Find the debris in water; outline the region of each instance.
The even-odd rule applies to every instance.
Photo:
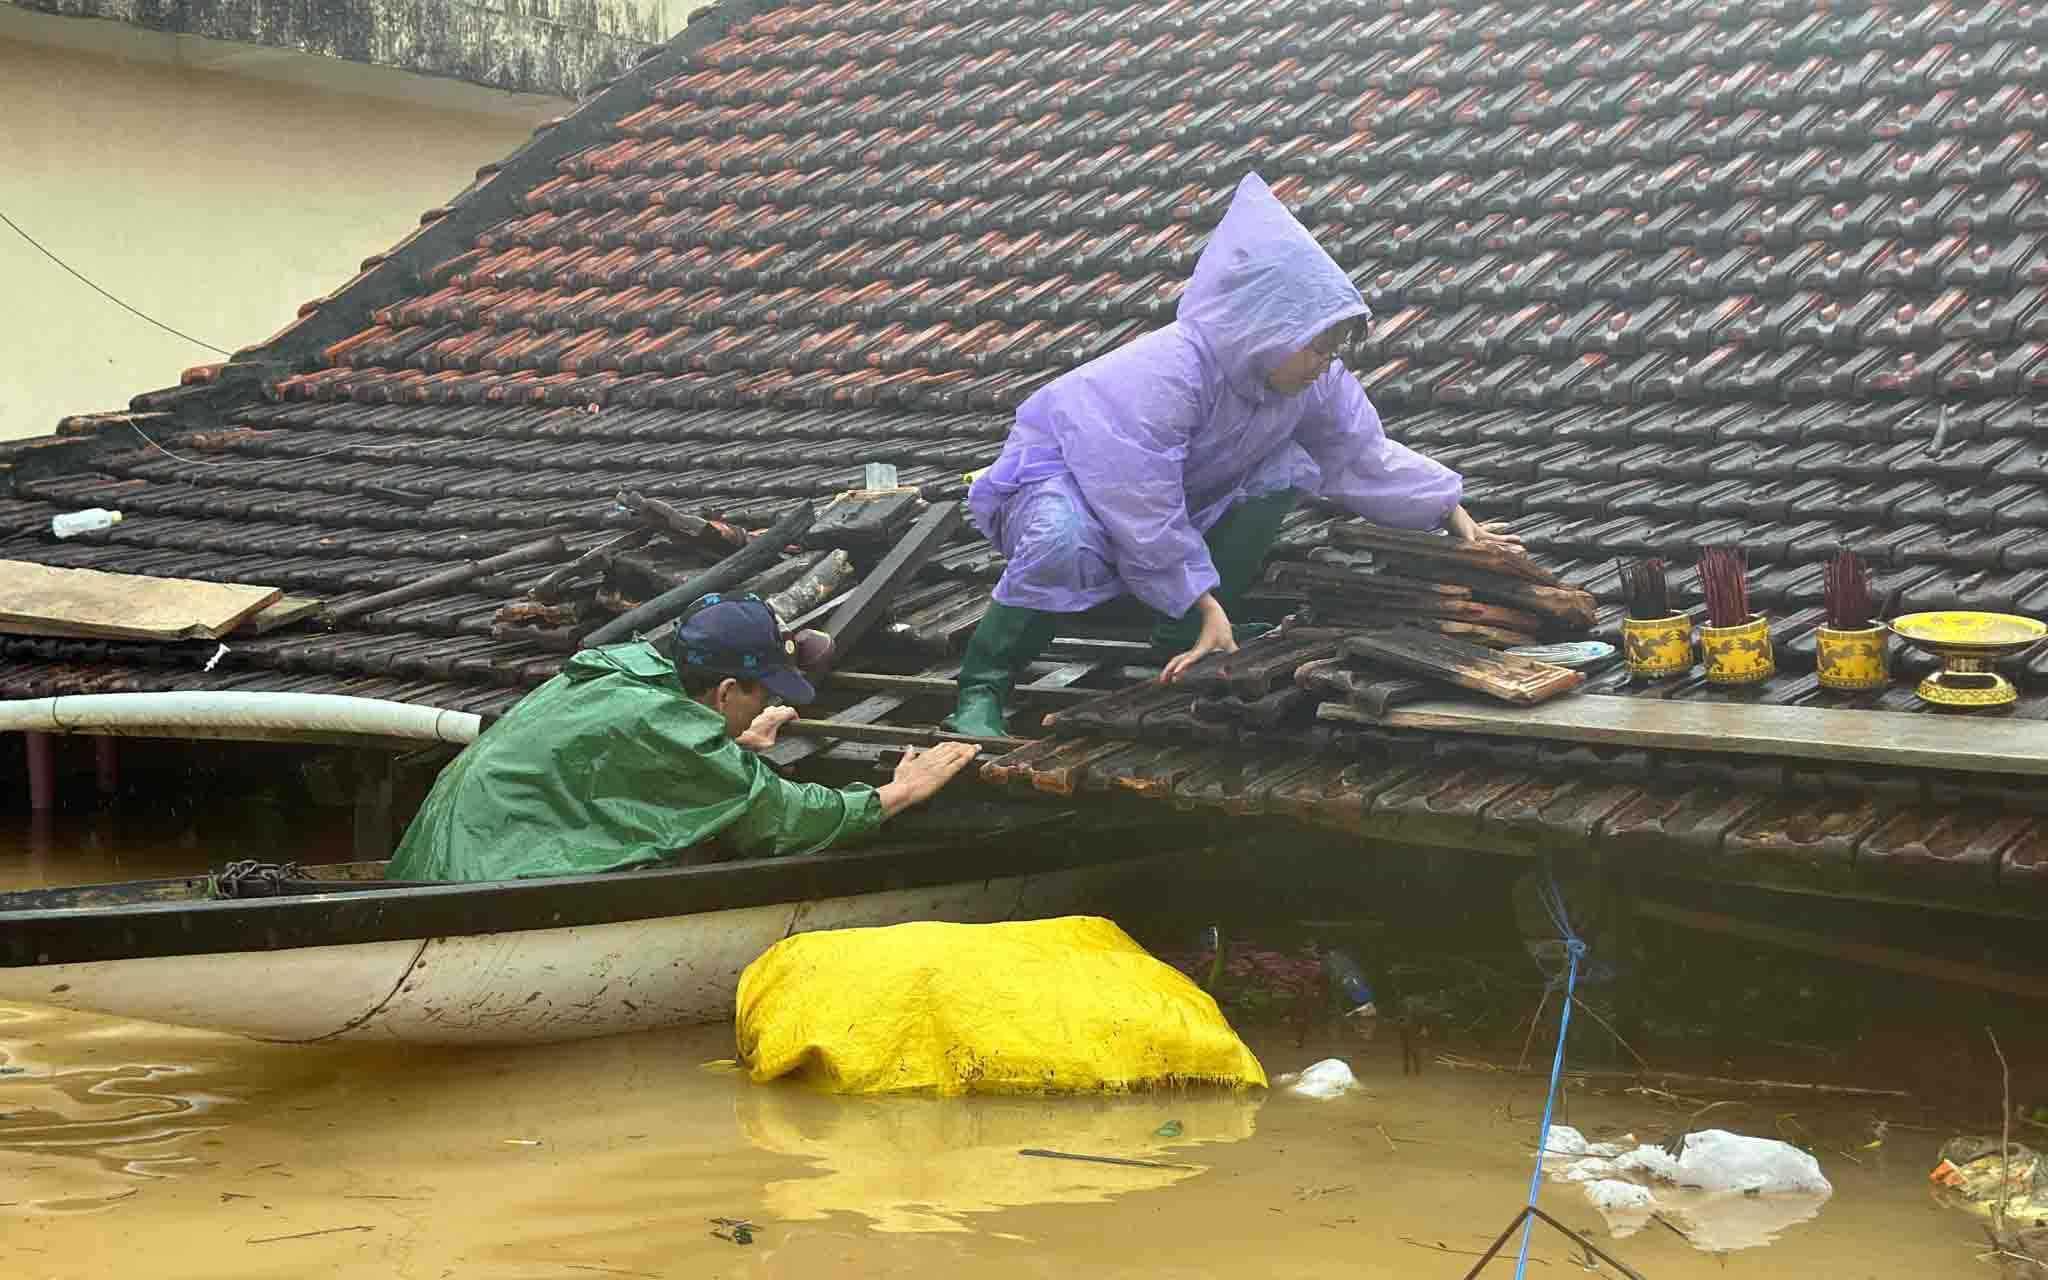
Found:
[[[1195,1166],[1118,1157],[1072,1153],[1042,1149],[1021,1149],[1018,1154],[1027,1157],[1058,1159],[1132,1167],[1158,1169],[1191,1169]]]
[[[352,1225],[274,1236],[249,1238],[245,1243],[256,1244],[303,1239],[333,1234],[373,1231],[375,1227],[368,1225]]]
[[[1784,1142],[1712,1129],[1695,1131],[1665,1144],[1589,1143],[1578,1130],[1563,1125],[1552,1127],[1543,1165],[1553,1179],[1580,1183],[1617,1238],[1631,1235],[1654,1219],[1672,1227],[1697,1247],[1717,1252],[1768,1245],[1785,1228],[1815,1217],[1833,1192],[1814,1157]]]
[[[754,1234],[759,1228],[748,1220],[723,1218],[709,1220],[718,1228],[711,1233],[714,1237],[742,1246],[751,1245],[754,1239]]]
[[[541,1140],[508,1139],[503,1141],[508,1145],[514,1145],[528,1147],[537,1147],[543,1145]]]
[[[1154,1133],[1155,1137],[1170,1139],[1181,1137],[1184,1131],[1182,1123],[1177,1119],[1173,1119],[1160,1126]]]
[[[1348,1065],[1340,1059],[1331,1058],[1320,1061],[1299,1073],[1287,1073],[1277,1080],[1295,1094],[1320,1100],[1332,1099],[1359,1088],[1359,1084]]]

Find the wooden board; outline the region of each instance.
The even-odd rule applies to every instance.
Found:
[[[935,696],[950,699],[957,697],[958,684],[951,676],[901,675],[886,673],[837,671],[828,678],[830,684],[846,688],[894,692],[909,695]],[[1063,702],[1081,702],[1102,696],[1104,690],[1042,685],[1035,683],[1020,684],[1013,692],[1018,699]]]
[[[824,629],[833,637],[833,648],[819,665],[828,671],[838,658],[847,655],[885,613],[891,600],[944,545],[963,519],[962,506],[956,502],[944,502],[931,507],[895,545],[835,611]]]
[[[978,745],[994,753],[1008,753],[1029,745],[1032,740],[1012,737],[979,737],[951,733],[941,730],[842,720],[813,720],[800,718],[783,723],[779,733],[798,739],[821,739],[919,747],[927,747],[946,742],[964,742]]]
[[[1586,676],[1581,672],[1499,652],[1462,641],[1409,628],[1357,634],[1342,643],[1345,656],[1442,680],[1516,704],[1533,706],[1584,684]]]
[[[228,635],[248,617],[284,597],[280,588],[52,567],[12,560],[0,562],[0,631],[17,634],[136,640],[161,642],[192,639],[219,639]]]
[[[1564,586],[1562,582],[1527,556],[1476,547],[1451,536],[1389,529],[1367,524],[1339,524],[1332,527],[1329,538],[1336,544],[1390,552],[1435,562],[1443,562],[1548,586]]]
[[[1951,715],[1690,701],[1589,694],[1543,706],[1519,708],[1442,700],[1396,708],[1376,723],[1388,727],[1763,756],[1862,762],[1905,768],[1932,768],[2016,775],[2048,776],[2048,737],[2039,722]]]
[[[241,629],[246,634],[262,635],[303,620],[318,613],[323,607],[323,601],[309,597],[283,596],[249,617]]]

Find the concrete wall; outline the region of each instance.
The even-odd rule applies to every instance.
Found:
[[[189,58],[121,48],[119,56],[21,40],[23,22],[118,32],[126,38],[170,43],[171,37],[14,11],[0,26],[0,210],[54,253],[126,302],[192,336],[229,350],[261,341],[291,321],[299,306],[349,280],[364,257],[386,249],[417,225],[419,214],[463,190],[479,166],[504,158],[567,103],[300,55],[274,54],[266,78],[192,66]],[[4,225],[0,227],[0,439],[45,434],[66,414],[121,408],[138,392],[174,384],[183,368],[221,358],[139,320],[64,273]],[[309,88],[289,60],[322,65],[325,88]]]
[[[259,0],[11,0],[23,10],[72,18],[82,27],[122,24],[150,32],[306,54],[458,80],[511,91],[574,97],[629,68],[640,51],[673,35],[702,0],[329,0],[316,4]]]

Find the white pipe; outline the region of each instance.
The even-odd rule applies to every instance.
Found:
[[[330,739],[390,739],[467,744],[476,738],[482,726],[478,715],[386,700],[324,694],[220,691],[78,695],[22,700],[0,700],[0,731],[102,734],[116,736],[302,741]]]

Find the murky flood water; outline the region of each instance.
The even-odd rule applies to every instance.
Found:
[[[1251,1037],[1274,1074],[1337,1052],[1352,1062],[1367,1092],[1324,1103],[1290,1096],[1181,1095],[1112,1101],[842,1100],[753,1083],[717,1061],[731,1054],[730,1028],[702,1028],[551,1046],[483,1051],[275,1046],[172,1028],[0,1003],[0,1263],[11,1276],[781,1277],[786,1276],[1462,1276],[1525,1196],[1541,1083],[1436,1065],[1404,1078],[1397,1046],[1322,1036],[1298,1048],[1291,1035]],[[1836,1192],[1814,1220],[1789,1226],[1771,1246],[1712,1256],[1658,1224],[1611,1244],[1577,1186],[1546,1185],[1543,1204],[1650,1277],[1994,1275],[1977,1262],[1974,1221],[1930,1202],[1925,1177],[1943,1133],[1894,1129],[1881,1150],[1857,1150],[1879,1108],[1778,1102],[1719,1107],[1711,1122],[1771,1137],[1788,1125],[1811,1138]],[[71,829],[38,854],[0,836],[0,887],[187,872],[217,860],[178,848],[118,853]],[[1584,1091],[1568,1096],[1569,1122],[1601,1138],[1629,1130],[1652,1142],[1684,1129],[1684,1111],[1656,1098]],[[1563,1240],[1539,1235],[1531,1276],[1583,1274]],[[1135,1168],[1019,1156],[1022,1147],[1138,1158],[1187,1168]],[[717,1218],[753,1223],[751,1245],[716,1237]]]

